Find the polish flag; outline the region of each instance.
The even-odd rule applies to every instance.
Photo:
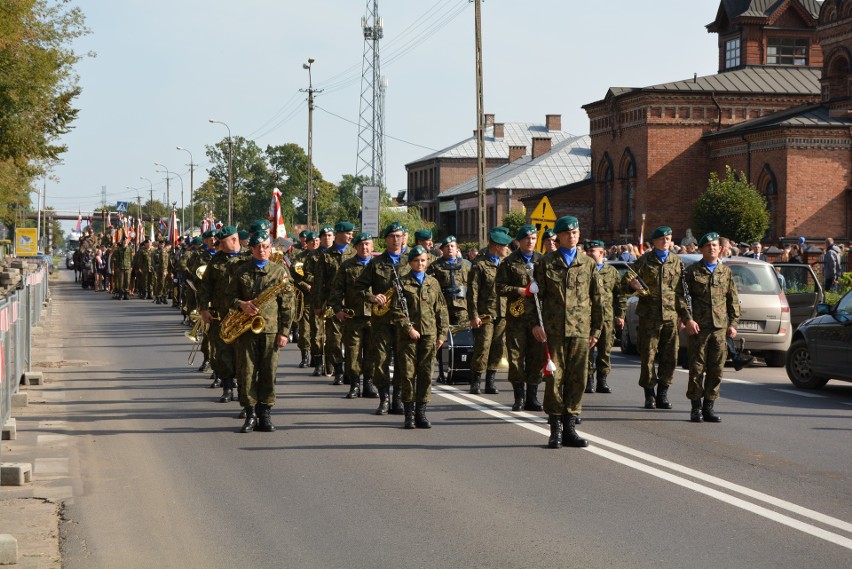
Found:
[[[287,237],[286,229],[281,211],[280,200],[282,193],[276,186],[273,191],[268,214],[268,219],[271,223],[270,233],[273,240],[279,237]]]

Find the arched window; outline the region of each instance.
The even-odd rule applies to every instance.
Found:
[[[600,191],[603,197],[602,204],[602,212],[601,219],[603,229],[611,229],[612,225],[612,213],[613,187],[614,175],[612,162],[607,152],[605,153],[599,169]]]
[[[844,48],[840,48],[829,55],[824,64],[822,82],[824,90],[823,100],[832,100],[844,98],[849,96],[850,55]]]
[[[625,152],[623,156],[620,170],[623,183],[623,192],[622,205],[623,213],[622,217],[626,231],[633,227],[635,218],[636,166],[635,159],[629,147]]]
[[[765,239],[775,239],[778,235],[778,190],[777,179],[770,165],[765,164],[758,179],[757,189],[765,197],[769,218],[769,226],[765,235]]]

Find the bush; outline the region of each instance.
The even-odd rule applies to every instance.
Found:
[[[745,174],[741,172],[737,174],[730,166],[726,166],[726,176],[724,180],[720,180],[716,172],[711,172],[707,189],[703,192],[694,205],[692,214],[694,231],[697,236],[714,231],[737,242],[749,242],[761,240],[769,227],[769,215],[764,198],[756,189],[754,185],[745,181]]]

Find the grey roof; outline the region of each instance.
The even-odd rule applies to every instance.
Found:
[[[563,140],[553,145],[551,151],[533,159],[528,155],[510,163],[501,165],[486,172],[486,189],[527,189],[546,190],[560,187],[589,178],[591,173],[591,159],[590,136],[584,135]],[[477,178],[474,177],[441,193],[440,198],[451,198],[477,192]]]
[[[732,20],[738,17],[754,17],[763,18],[770,17],[787,0],[722,0],[721,6],[725,11],[729,19]],[[818,0],[795,0],[802,6],[817,20],[822,2]]]
[[[504,123],[504,137],[499,139],[493,137],[494,127],[486,127],[484,145],[486,159],[500,158],[507,159],[509,155],[509,146],[525,146],[528,154],[532,145],[532,138],[550,138],[554,145],[562,140],[574,137],[571,133],[564,131],[548,131],[545,125],[532,123]],[[412,164],[438,158],[477,158],[477,144],[475,136],[471,137],[444,149],[410,162]]]
[[[720,136],[727,136],[752,131],[780,128],[852,128],[852,119],[840,117],[832,117],[827,107],[819,105],[807,105],[795,107],[739,123],[716,132],[705,134],[705,138]]]

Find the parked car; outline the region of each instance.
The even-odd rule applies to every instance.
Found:
[[[791,346],[786,359],[786,371],[791,382],[797,387],[803,389],[820,389],[831,379],[852,381],[852,289],[833,306],[826,304],[819,304],[817,308],[817,316],[802,323],[794,334]]]
[[[746,257],[730,257],[723,260],[732,270],[737,286],[741,313],[737,336],[744,341],[746,350],[753,355],[763,357],[769,367],[783,367],[786,362],[786,353],[789,347],[794,326],[791,317],[791,305],[781,286],[781,280],[772,264]],[[790,289],[796,311],[797,323],[815,314],[817,304],[823,296],[813,272],[808,265],[787,265],[781,268],[782,274],[787,271],[790,276],[789,283],[813,283],[817,288],[802,285],[800,293]],[[636,297],[631,297],[628,301],[627,315],[621,341],[622,351],[628,354],[637,354],[638,322],[636,315]],[[686,333],[681,329],[679,362],[683,367],[686,363]],[[700,254],[683,254],[679,256],[687,266],[700,260]]]

